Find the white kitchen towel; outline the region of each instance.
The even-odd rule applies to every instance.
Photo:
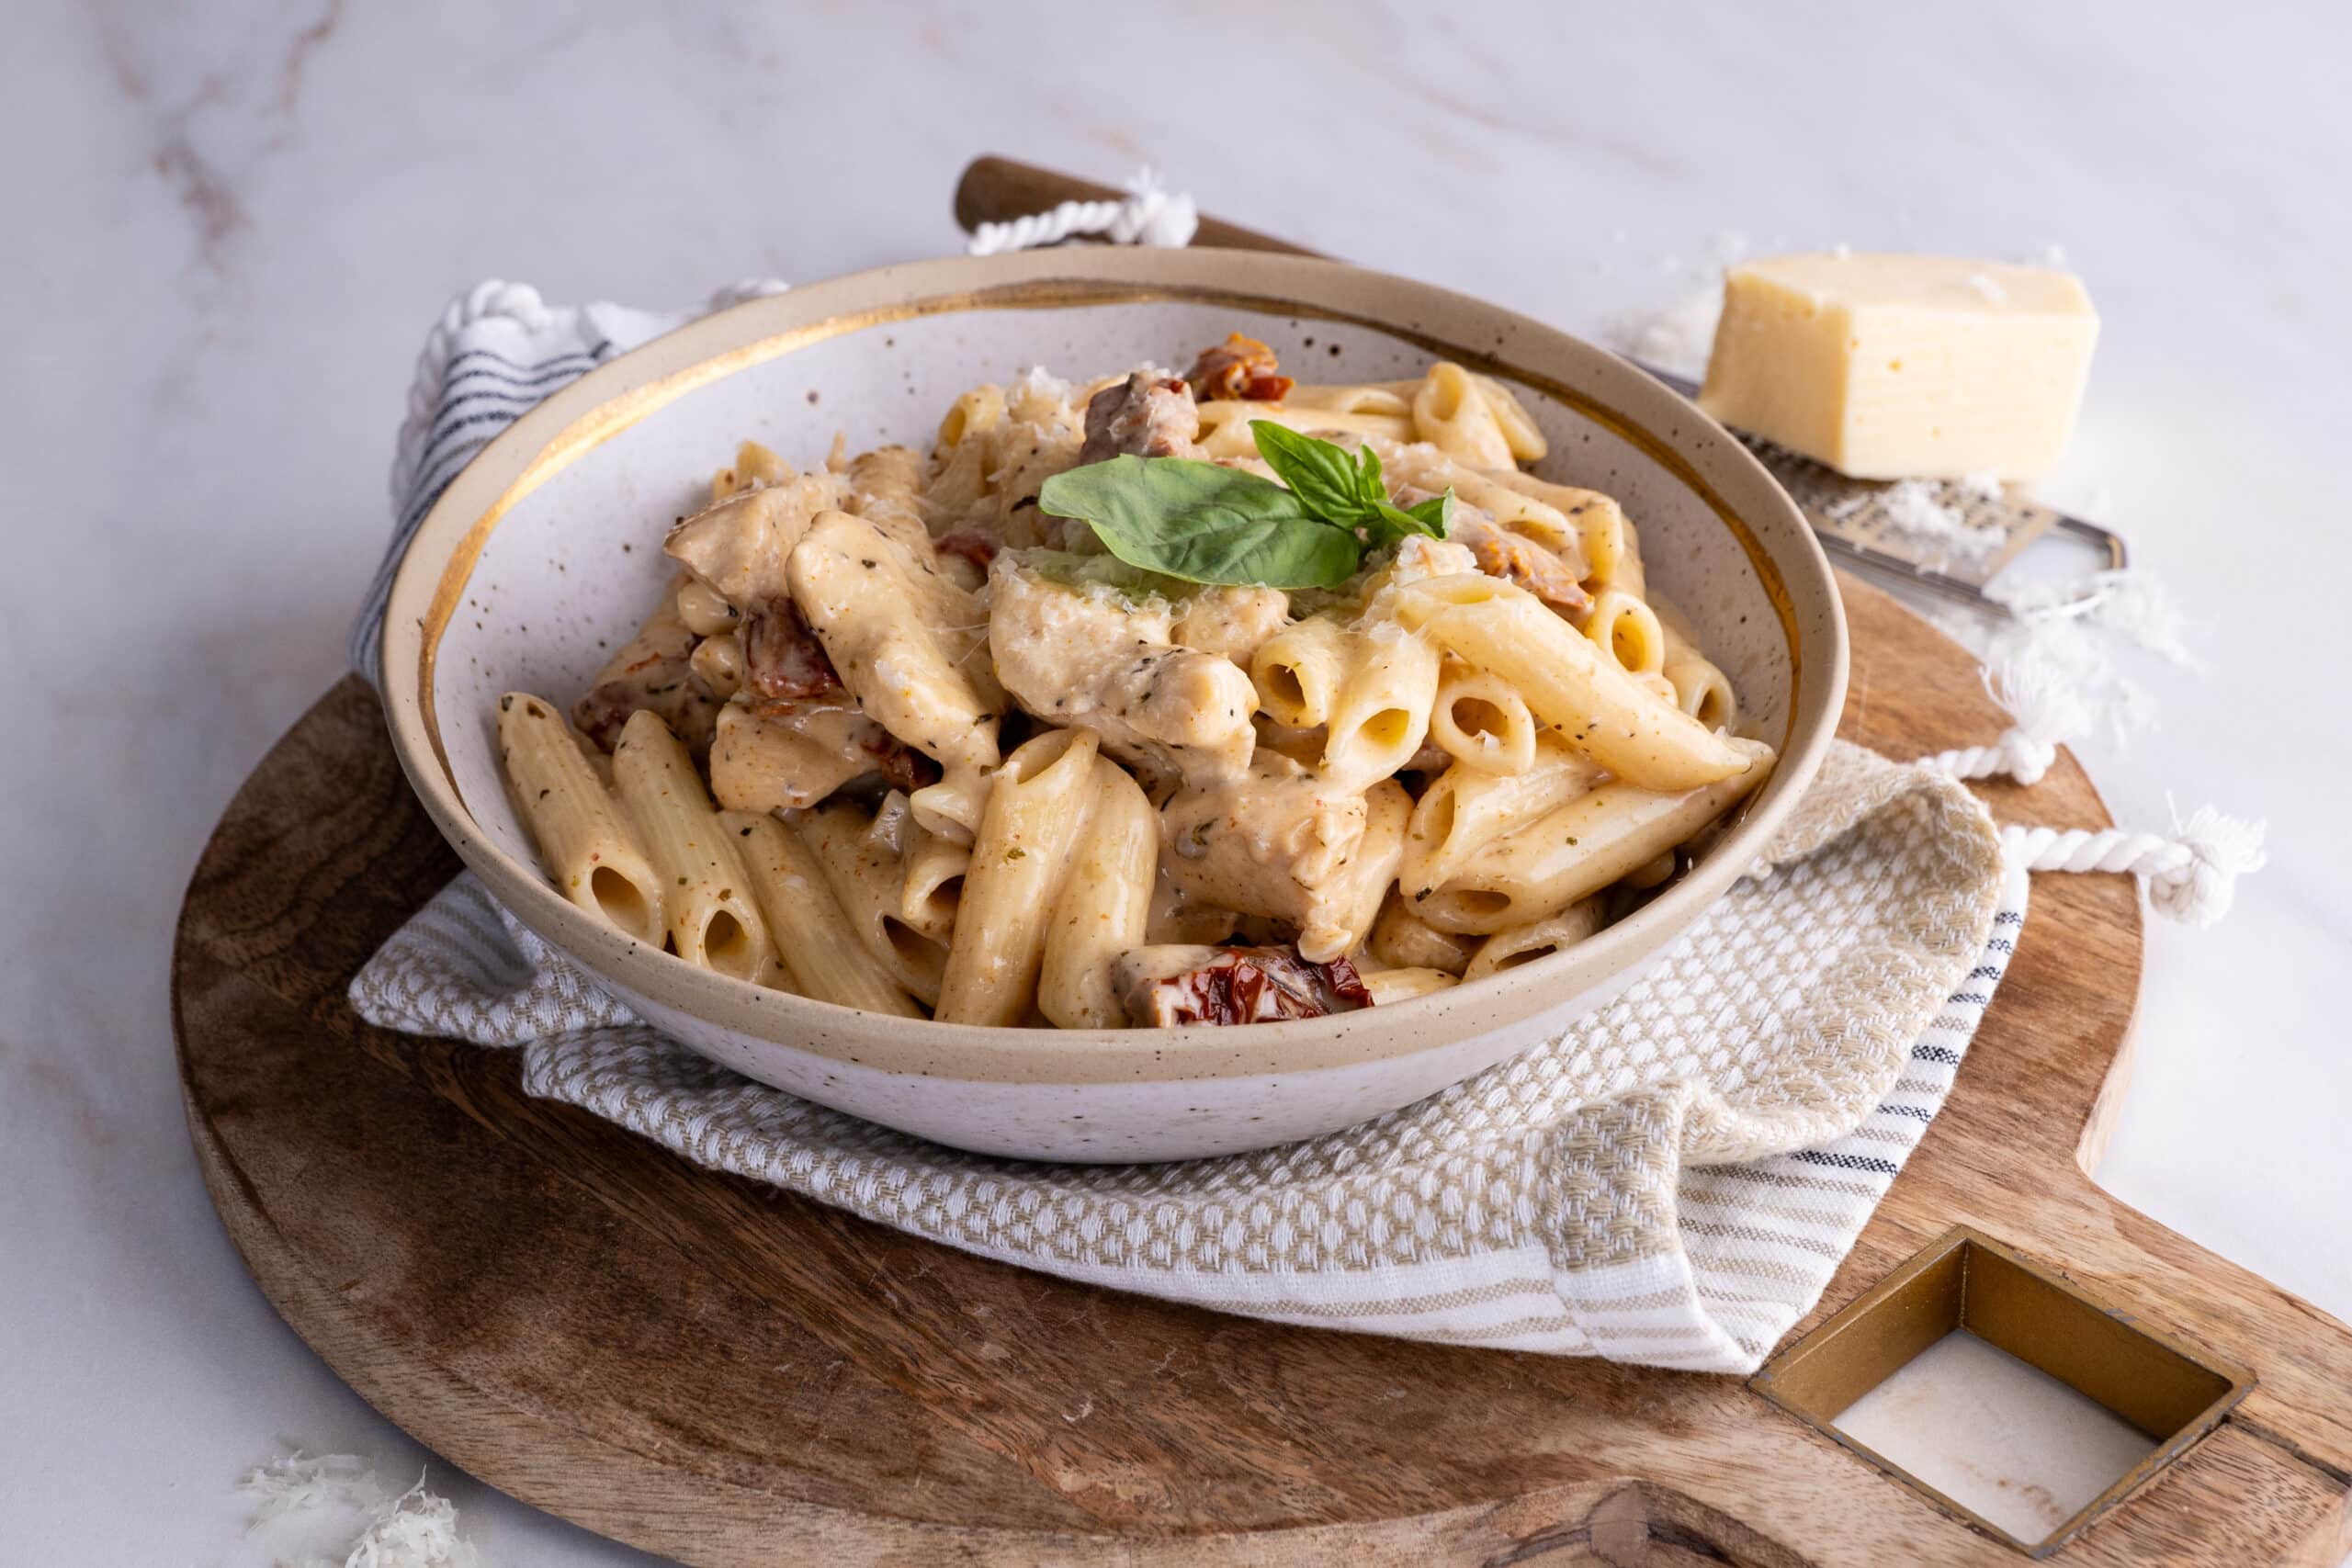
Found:
[[[349,645],[353,668],[372,684],[377,681],[382,616],[401,554],[434,503],[463,468],[523,412],[594,367],[707,313],[786,289],[780,279],[747,279],[717,291],[699,308],[658,311],[605,303],[550,308],[529,285],[488,279],[453,299],[429,333],[414,370],[390,479],[394,526],[389,547],[367,594]]]
[[[1457,1343],[1734,1372],[1751,1371],[1818,1296],[1946,1097],[2024,921],[2026,876],[2004,872],[1996,832],[1979,803],[1951,779],[1840,744],[1770,856],[1614,1003],[1460,1086],[1358,1127],[1261,1154],[1152,1166],[1053,1166],[976,1156],[908,1137],[741,1077],[664,1037],[505,914],[473,876],[462,876],[401,929],[353,981],[355,1008],[376,1025],[523,1051],[526,1090],[583,1107],[707,1166],[763,1180],[963,1249],[1080,1280],[1283,1321]]]
[[[899,1134],[740,1077],[660,1034],[505,914],[471,875],[461,876],[405,925],[354,979],[353,1004],[377,1025],[522,1051],[527,1091],[582,1106],[706,1165],[769,1182],[972,1252],[1078,1280],[1271,1319],[1440,1341],[1745,1373],[1813,1305],[1948,1093],[2025,919],[2027,877],[2007,870],[1984,807],[1949,775],[1839,744],[1768,857],[1614,1003],[1466,1083],[1354,1129],[1257,1155],[1147,1167],[1048,1166],[974,1156]],[[453,304],[425,346],[393,477],[397,551],[451,477],[508,422],[579,374],[685,319],[607,306],[551,310],[525,286],[487,283]],[[377,582],[354,637],[354,661],[371,679],[386,581]],[[753,284],[721,293],[712,307],[782,286]]]

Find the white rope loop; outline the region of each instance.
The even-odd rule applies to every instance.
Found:
[[[2057,744],[2038,738],[2019,728],[2011,728],[1992,745],[1948,750],[1922,760],[1921,765],[1962,780],[2007,776],[2024,785],[2039,783],[2056,760]]]
[[[2171,919],[2199,928],[2211,926],[2225,915],[2234,897],[2236,878],[2263,867],[2265,823],[2231,818],[2209,806],[2199,808],[2170,836],[2115,829],[2098,831],[2013,826],[2001,830],[2004,853],[2028,869],[2077,873],[2132,873],[2144,879],[2152,906]]]
[[[1196,207],[1189,193],[1170,193],[1161,186],[1154,171],[1147,167],[1126,183],[1127,196],[1119,200],[1066,201],[1047,210],[1001,222],[984,222],[977,227],[967,247],[967,254],[978,256],[1053,245],[1074,236],[1103,236],[1114,243],[1180,247],[1189,243],[1198,226]]]
[[[2017,721],[1991,745],[1949,750],[1923,761],[1928,766],[1963,779],[2006,775],[2027,786],[2038,783],[2054,762],[2059,743],[2087,731],[2095,718],[2077,684],[2045,661],[2018,658],[1999,660],[1986,667],[1984,676],[1987,690]]]

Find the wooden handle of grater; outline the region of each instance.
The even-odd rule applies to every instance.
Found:
[[[968,232],[983,222],[1008,220],[1048,209],[1066,200],[1118,200],[1127,193],[1055,171],[997,156],[984,155],[973,161],[961,175],[954,198],[955,220]],[[1204,215],[1192,243],[1202,246],[1306,254],[1318,254],[1295,244]]]

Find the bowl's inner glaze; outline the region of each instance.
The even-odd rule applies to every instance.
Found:
[[[507,854],[535,865],[535,850],[505,795],[497,761],[493,706],[501,693],[526,689],[567,705],[655,604],[673,570],[660,547],[669,522],[705,502],[710,473],[729,462],[739,439],[756,438],[801,468],[820,462],[839,430],[853,452],[896,441],[928,451],[939,421],[957,393],[985,381],[1005,382],[1033,365],[1078,381],[1147,361],[1182,368],[1198,349],[1238,329],[1274,346],[1286,371],[1305,382],[1389,380],[1419,375],[1433,356],[1426,347],[1359,325],[1173,300],[1040,308],[962,310],[892,321],[822,339],[698,388],[582,454],[514,504],[492,532],[443,637],[434,671],[435,711],[452,778],[482,834]],[[1636,525],[1652,593],[1681,609],[1739,694],[1743,731],[1781,744],[1792,702],[1790,657],[1781,621],[1745,549],[1702,497],[1640,448],[1564,402],[1514,384],[1553,446],[1537,473],[1614,495]]]

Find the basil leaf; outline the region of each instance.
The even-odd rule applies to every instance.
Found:
[[[1357,478],[1359,497],[1363,503],[1374,510],[1390,500],[1378,455],[1367,441],[1359,448]]]
[[[1440,495],[1424,501],[1408,509],[1409,513],[1423,525],[1426,531],[1441,539],[1447,538],[1456,501],[1451,486]]]
[[[1293,588],[1334,587],[1356,572],[1363,547],[1351,532],[1316,517],[1299,494],[1256,475],[1203,461],[1123,456],[1057,474],[1039,491],[1039,507],[1049,514],[1085,521],[1114,556],[1132,566],[1195,582]]]
[[[1375,545],[1392,544],[1410,535],[1426,535],[1431,532],[1420,518],[1408,510],[1397,508],[1391,502],[1378,502],[1367,523],[1367,530]]]
[[[1250,428],[1261,457],[1315,514],[1343,526],[1356,523],[1363,509],[1359,470],[1346,451],[1336,445],[1303,434],[1273,421],[1251,420]]]

